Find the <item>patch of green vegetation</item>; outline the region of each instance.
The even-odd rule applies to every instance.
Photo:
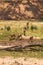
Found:
[[[7,40],[8,39],[9,41],[9,35],[12,34],[16,34],[16,35],[20,33],[21,34],[23,34],[23,28],[26,27],[26,23],[29,22],[29,27],[27,31],[26,30],[26,35],[30,36],[34,36],[43,38],[43,22],[40,21],[39,23],[39,20],[35,20],[23,21],[13,21],[9,20],[11,21],[5,20],[7,21],[0,20],[0,40]],[[9,32],[6,28],[7,26],[9,30]],[[31,30],[31,28],[32,26],[33,30]],[[37,28],[38,29],[35,29],[33,28]],[[9,26],[10,27],[8,27],[8,26]]]
[[[22,52],[18,51],[9,51],[1,50],[0,53],[0,57],[10,56],[15,57],[30,57],[39,58],[43,58],[43,51],[22,51],[24,52],[20,51]]]

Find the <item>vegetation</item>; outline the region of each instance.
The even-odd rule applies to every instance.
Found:
[[[33,32],[33,30],[37,30],[37,26],[31,25],[31,28],[30,28]]]
[[[18,35],[19,34],[25,34],[29,36],[34,36],[43,38],[43,22],[40,21],[39,23],[38,19],[36,23],[36,21],[18,21],[20,22],[16,21],[1,21],[0,19],[0,40],[9,40],[9,36],[12,34]],[[26,31],[24,33],[23,31],[24,29],[22,28],[26,27]],[[33,28],[33,32],[32,30]],[[29,22],[29,23],[28,24],[28,22]],[[3,25],[3,23],[4,23],[4,24]]]
[[[10,31],[11,27],[10,29],[10,26],[5,26],[5,29],[8,31]]]
[[[2,21],[0,20],[0,40],[7,40],[8,41],[10,37],[11,37],[12,40],[12,38],[15,39],[15,35],[16,35],[16,40],[18,37],[21,36],[22,34],[24,34],[23,30],[24,30],[24,27],[26,27],[26,31],[25,32],[26,32],[26,35],[28,35],[28,36],[36,36],[36,37],[40,37],[43,38],[43,22],[39,22],[38,19],[37,22],[36,21],[31,21],[31,20],[30,21],[19,21],[19,22],[18,21]],[[13,57],[37,57],[37,58],[43,58],[43,52],[41,50],[40,51],[26,51],[24,50],[24,51],[18,51],[18,52],[17,51],[5,51],[5,50],[0,50],[0,56],[13,56]],[[36,49],[41,49],[37,47],[37,48],[35,47]],[[33,27],[33,31],[32,30],[31,27]],[[3,22],[5,22],[3,23]],[[29,22],[29,23],[28,23]],[[8,27],[7,26],[8,26]],[[7,27],[7,28],[6,28]],[[33,48],[34,49],[34,48]]]
[[[18,34],[23,34],[23,28],[26,27],[26,23],[27,23],[27,21],[25,21],[23,22],[23,21],[18,22],[18,21],[10,21],[8,22],[8,21],[4,21],[4,22],[3,21],[0,21],[0,40],[9,40],[9,36],[10,34],[15,34],[18,35]],[[31,22],[29,23],[29,28],[26,30],[26,35],[29,35],[29,36],[36,36],[37,37],[37,36],[43,38],[43,22]],[[33,27],[34,28],[38,30],[33,30],[33,31],[30,29]],[[4,27],[8,25],[8,27],[7,28]],[[36,27],[34,27],[35,25]],[[3,28],[3,31],[2,28]],[[6,30],[6,29],[8,29]],[[4,23],[4,24],[3,24]],[[32,25],[33,25],[33,26]],[[8,30],[9,30],[9,31]],[[3,35],[4,34],[4,35]]]
[[[15,51],[13,51],[9,52],[11,51],[0,50],[0,57],[12,56],[15,57],[32,57],[39,58],[43,58],[43,52],[41,51],[22,51],[24,52],[20,51],[22,52],[18,51],[19,52]]]

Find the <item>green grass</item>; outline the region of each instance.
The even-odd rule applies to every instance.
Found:
[[[13,51],[10,52],[10,51],[1,50],[0,53],[0,57],[7,57],[5,56],[14,57],[29,57],[33,58],[31,57],[36,58],[43,58],[43,52],[41,51],[27,51],[21,52],[17,51],[19,52]]]
[[[23,34],[23,29],[26,25],[26,24],[28,21],[23,20],[25,21],[13,21],[9,20],[11,21],[5,20],[6,21],[0,20],[0,36],[0,40],[9,40],[9,35],[13,33],[18,34],[18,33]],[[30,21],[29,25],[29,29],[26,31],[26,35],[30,36],[34,36],[43,38],[43,21],[42,23],[40,19],[40,23],[39,20],[32,20],[34,21],[30,20],[29,23]],[[32,24],[34,27],[34,24],[37,28],[37,30],[31,31],[30,27],[31,27]],[[5,28],[5,26],[10,26],[11,28],[10,32],[9,30],[8,32]],[[2,31],[1,29],[2,27],[3,29]]]

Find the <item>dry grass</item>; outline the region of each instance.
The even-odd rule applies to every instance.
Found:
[[[0,20],[0,36],[0,40],[6,40],[10,37],[8,36],[13,33],[18,34],[18,33],[23,34],[23,29],[26,25],[27,22],[29,22],[29,28],[26,32],[26,35],[30,36],[34,36],[43,38],[43,22],[40,21],[40,22],[36,20],[34,21],[12,21],[8,20],[10,21],[6,20],[7,21]],[[34,24],[37,28],[37,30],[31,31],[30,27],[31,27],[32,24],[34,27]],[[8,32],[5,28],[5,26],[10,26],[11,28],[10,32],[9,30]],[[2,27],[3,29],[2,31],[1,29]],[[5,39],[5,37],[6,37],[6,38]]]

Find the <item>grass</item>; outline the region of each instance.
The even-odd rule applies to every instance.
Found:
[[[6,21],[0,20],[0,36],[0,40],[9,40],[9,36],[10,34],[15,33],[17,35],[19,33],[23,34],[23,27],[25,27],[27,22],[28,22],[28,21],[8,21],[4,20]],[[43,51],[25,51],[21,52],[17,51],[19,52],[14,51],[10,51],[0,50],[0,57],[7,56],[20,57],[32,57],[43,58]],[[43,20],[42,22],[40,21],[39,23],[39,20],[34,20],[36,21],[29,21],[29,22],[29,28],[26,32],[26,35],[30,36],[34,36],[43,38]],[[37,30],[31,31],[30,27],[32,26],[30,25],[34,25],[37,26]],[[10,32],[9,30],[8,32],[5,28],[5,26],[10,26],[11,28]],[[1,29],[2,27],[3,29],[2,31]]]
[[[4,20],[6,21],[0,20],[0,36],[0,40],[9,40],[9,35],[13,33],[18,34],[18,33],[23,34],[23,29],[26,25],[27,22],[31,22],[29,24],[29,28],[26,32],[26,35],[30,36],[34,36],[43,38],[43,22],[40,21],[39,23],[39,20],[31,21],[10,21]],[[37,28],[37,30],[31,31],[30,27],[32,26],[30,25],[35,25]],[[5,28],[5,26],[10,26],[11,28],[10,32],[9,30],[8,32]],[[3,29],[2,31],[1,29],[2,27]]]
[[[33,58],[31,57],[36,58],[43,58],[43,52],[41,51],[25,51],[21,52],[17,51],[19,52],[13,51],[10,52],[10,51],[1,50],[0,53],[0,57],[6,57],[7,56],[16,58],[17,57],[29,57]]]

